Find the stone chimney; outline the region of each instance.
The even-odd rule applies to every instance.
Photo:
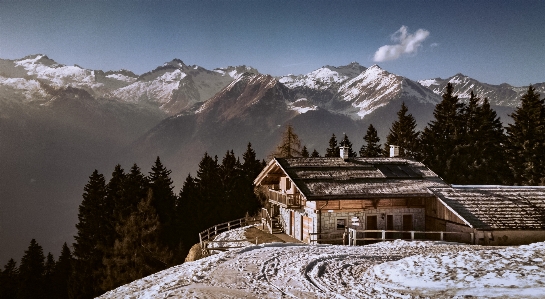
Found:
[[[338,149],[340,149],[340,157],[344,159],[343,160],[347,161],[349,157],[348,156],[349,152],[349,148],[344,146],[342,146]]]
[[[390,145],[390,157],[398,157],[399,155],[399,146],[394,145]]]

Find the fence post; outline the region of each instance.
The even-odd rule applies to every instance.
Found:
[[[228,222],[228,231],[232,230],[231,229],[230,226],[230,222]]]
[[[471,240],[471,244],[474,245],[475,245],[475,233],[470,233]]]
[[[442,230],[440,233],[440,240],[443,241],[444,237],[443,232]]]
[[[411,240],[414,240],[414,231],[411,231]]]
[[[217,226],[214,226],[214,229],[215,233],[214,233],[216,237],[217,233]]]
[[[382,239],[384,242],[385,238],[385,230],[382,230]]]
[[[355,229],[353,232],[354,236],[353,234],[353,245],[356,246],[357,244],[357,232]]]

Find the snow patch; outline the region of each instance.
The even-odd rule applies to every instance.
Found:
[[[545,265],[543,261],[545,243],[537,243],[526,246],[497,248],[426,241],[412,242],[397,240],[364,246],[307,245],[301,244],[277,243],[247,246],[241,249],[224,252],[196,261],[182,264],[133,282],[106,293],[99,298],[283,298],[449,298],[464,296],[541,298],[545,292]],[[234,238],[238,232],[230,232]]]

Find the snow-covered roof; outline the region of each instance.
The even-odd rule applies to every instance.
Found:
[[[340,158],[274,158],[253,183],[264,185],[277,183],[279,177],[287,175],[308,200],[335,199],[350,199],[411,197],[434,196],[427,187],[443,187],[448,186],[436,174],[421,163],[413,160],[402,158],[351,158],[346,161]]]
[[[545,229],[545,187],[490,186],[455,186],[444,188],[430,188],[433,193],[438,197],[461,217],[471,224],[472,227],[479,229]]]

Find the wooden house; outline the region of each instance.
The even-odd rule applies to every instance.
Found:
[[[349,226],[354,228],[372,230],[420,231],[426,230],[426,202],[435,200],[436,196],[429,188],[444,188],[449,187],[439,176],[419,162],[409,159],[397,157],[383,158],[359,158],[336,157],[332,158],[273,158],[253,182],[256,186],[266,190],[270,207],[269,214],[279,217],[286,234],[310,244],[312,235],[319,234],[344,232],[345,228]]]

